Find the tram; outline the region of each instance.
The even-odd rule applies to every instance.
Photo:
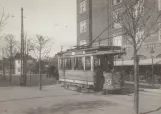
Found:
[[[58,53],[58,63],[59,83],[63,83],[66,88],[73,86],[77,87],[77,91],[83,88],[97,90],[101,90],[99,91],[106,90],[115,90],[122,89],[124,81],[120,72],[116,72],[114,66],[114,62],[116,57],[124,54],[124,51],[118,46],[98,46],[100,47],[91,48],[73,49]]]

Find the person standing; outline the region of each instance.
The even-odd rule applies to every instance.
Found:
[[[102,90],[103,88],[103,84],[104,80],[103,82],[104,78],[103,75],[103,71],[100,66],[98,66],[95,71],[94,79],[95,85],[95,91],[97,91],[97,92]]]

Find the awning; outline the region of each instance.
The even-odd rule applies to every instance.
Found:
[[[123,66],[121,65],[125,66],[129,66],[134,65],[133,60],[126,60],[122,61],[115,61],[114,64],[116,66]],[[152,65],[152,59],[148,59],[144,60],[141,60],[139,61],[139,65]],[[157,59],[153,59],[153,63],[154,65],[159,64],[161,64],[161,58]]]

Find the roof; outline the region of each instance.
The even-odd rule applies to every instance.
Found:
[[[124,54],[124,52],[110,51],[99,51],[97,52],[89,53],[85,54],[73,55],[69,54],[65,54],[63,58],[73,57],[77,57],[90,56],[104,55],[120,55]]]
[[[13,57],[18,60],[21,59],[21,54],[19,53],[15,53],[17,54]],[[31,60],[36,60],[34,58],[29,55],[27,55],[28,59]]]
[[[58,53],[57,55],[62,56],[62,55],[67,56],[83,56],[98,55],[113,54],[123,54],[123,51],[122,51],[120,46],[100,46],[91,48],[77,49],[73,49]]]

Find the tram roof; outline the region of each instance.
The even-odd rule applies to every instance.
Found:
[[[65,58],[68,57],[77,57],[90,56],[104,55],[121,55],[125,53],[126,52],[121,51],[117,52],[119,51],[97,51],[95,52],[82,54],[78,54],[74,55],[76,54],[73,55],[70,53],[63,54]],[[62,55],[62,57],[63,57],[63,56]]]
[[[63,55],[72,55],[73,51],[74,53],[75,51],[76,55],[82,55],[83,53],[84,52],[90,54],[88,53],[93,54],[93,52],[98,52],[103,51],[99,54],[102,54],[102,52],[105,53],[108,51],[108,53],[111,52],[109,53],[113,52],[112,53],[116,51],[117,51],[118,54],[118,51],[121,51],[121,47],[119,46],[98,46],[98,47],[84,48],[79,48],[71,49],[66,51],[60,52],[56,55],[60,55],[58,56]]]

